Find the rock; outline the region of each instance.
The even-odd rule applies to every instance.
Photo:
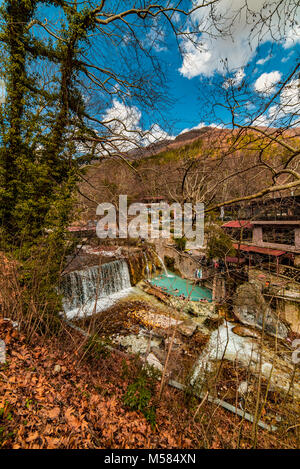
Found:
[[[146,323],[148,327],[167,329],[173,326],[175,326],[182,323],[182,321],[173,317],[151,312],[144,310],[138,310],[140,311],[135,312],[135,316],[139,318],[145,323]]]
[[[147,357],[147,363],[151,366],[152,366],[160,371],[164,370],[163,369],[163,366],[157,358],[153,353],[150,353]]]
[[[153,353],[158,360],[162,363],[164,363],[166,358],[166,352],[158,347],[152,347],[151,349],[151,353]]]
[[[2,340],[0,340],[0,364],[5,364],[6,362],[6,346],[4,341]]]
[[[175,337],[173,340],[173,344],[172,346],[173,348],[177,348],[183,345],[181,341]],[[165,340],[165,344],[167,348],[168,347],[172,339],[171,337],[167,337]]]
[[[4,321],[9,322],[10,322],[13,328],[18,329],[19,327],[19,323],[16,321],[14,321],[9,318],[3,318]]]
[[[122,346],[131,353],[144,355],[147,351],[149,347],[149,338],[144,336],[141,332],[137,335],[133,334],[126,336],[117,335],[112,337],[114,343],[116,343]],[[162,340],[154,337],[150,341],[150,347],[157,346],[161,344]]]
[[[208,317],[204,320],[203,325],[204,327],[211,331],[212,331],[216,329],[224,322],[224,318],[222,317]]]
[[[235,315],[242,324],[262,329],[263,323],[264,321],[264,327],[265,333],[284,339],[287,337],[289,331],[287,326],[273,313],[262,295],[260,286],[253,282],[248,282],[239,286],[233,300],[233,310]]]
[[[269,378],[272,372],[273,368],[272,364],[270,363],[265,363],[263,364],[262,365],[262,371],[263,375]]]
[[[53,372],[55,374],[59,374],[61,371],[61,367],[58,363],[57,365],[55,365]]]
[[[256,376],[261,372],[264,379],[269,380],[269,390],[288,392],[291,386],[291,382],[294,372],[294,365],[290,357],[278,355],[274,365],[274,349],[272,345],[270,349],[266,343],[262,349],[257,340],[247,337],[241,337],[233,332],[234,325],[230,323],[225,323],[217,330],[213,331],[207,344],[196,361],[191,380],[192,386],[196,383],[200,385],[207,381],[208,374],[217,372],[220,365],[220,361],[227,360],[239,364],[247,370],[247,372]],[[300,399],[300,387],[299,380],[295,379],[293,387],[293,395],[295,399]],[[250,384],[248,392],[250,392]]]
[[[192,321],[187,320],[178,326],[178,331],[183,335],[187,337],[191,337],[193,335],[197,328],[197,324],[196,324]]]
[[[249,387],[248,382],[246,381],[242,381],[239,385],[237,390],[240,395],[244,396],[248,393]]]
[[[204,317],[210,316],[214,316],[215,314],[215,306],[213,302],[209,303],[202,302],[198,302],[197,304],[196,302],[197,311],[197,315],[200,316],[206,316]]]
[[[255,338],[259,339],[261,337],[259,333],[258,332],[243,326],[239,325],[236,325],[232,330],[234,333],[242,337],[248,337]]]

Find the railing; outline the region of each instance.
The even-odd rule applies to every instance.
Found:
[[[299,214],[288,215],[282,214],[260,214],[255,217],[254,216],[251,218],[252,220],[271,221],[299,221]]]
[[[258,266],[258,267],[269,272],[274,273],[284,278],[286,278],[298,283],[300,283],[300,268],[298,268],[290,266],[286,266],[281,264],[277,265],[276,263],[263,263]]]

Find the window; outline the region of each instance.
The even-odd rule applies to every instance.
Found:
[[[268,227],[263,227],[263,242],[278,244],[294,245],[295,243],[295,235],[294,228],[292,227],[270,226],[266,226]]]

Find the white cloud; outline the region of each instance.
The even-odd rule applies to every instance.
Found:
[[[148,145],[157,141],[170,140],[174,139],[174,137],[169,135],[169,134],[162,129],[161,128],[158,124],[155,124],[147,131],[143,140],[143,145],[147,146]]]
[[[157,52],[162,52],[167,51],[167,47],[164,44],[165,38],[165,34],[163,31],[159,31],[155,29],[151,29],[147,35],[146,34],[146,38],[144,42],[148,47],[152,48]]]
[[[137,107],[133,106],[130,107],[121,102],[114,98],[112,107],[107,110],[104,116],[103,120],[107,123],[108,127],[116,133],[121,133],[122,135],[129,130],[137,129],[142,116],[141,111]]]
[[[222,127],[218,125],[213,123],[208,125],[203,122],[202,122],[197,125],[191,128],[187,128],[181,131],[180,134],[180,135],[187,132],[194,130],[196,130],[201,129],[205,127],[218,128],[222,128]]]
[[[199,123],[197,126],[190,128],[186,128],[179,133],[182,134],[188,132],[192,130],[196,130],[206,127],[205,123],[203,122]]]
[[[299,80],[295,79],[289,82],[284,88],[281,92],[279,102],[270,107],[268,111],[265,115],[261,116],[254,121],[254,125],[266,126],[270,125],[277,126],[276,122],[280,124],[280,120],[294,115],[299,115],[300,107],[299,92],[300,94],[300,84]]]
[[[254,86],[255,91],[262,93],[267,95],[272,93],[275,89],[275,85],[280,81],[281,77],[281,73],[277,71],[275,71],[268,73],[264,73],[255,81]]]
[[[282,112],[287,113],[292,113],[296,114],[299,113],[300,101],[300,79],[295,79],[290,81],[290,83],[286,85],[281,93],[280,100],[280,105]]]
[[[281,62],[284,63],[290,60],[290,59],[294,53],[295,51],[293,50],[289,52],[289,54],[281,59]]]
[[[258,65],[263,65],[267,62],[273,57],[271,56],[273,55],[269,54],[264,58],[260,59],[255,63]]]
[[[235,87],[239,86],[242,82],[245,76],[245,73],[243,68],[239,68],[241,69],[238,69],[233,77],[226,80],[223,85],[223,88],[227,89],[231,87]]]
[[[253,121],[253,125],[263,127],[268,127],[270,125],[271,121],[271,119],[267,116],[263,115],[258,117]]]
[[[194,34],[193,38],[199,42],[199,35],[201,42],[197,47],[188,39],[184,39],[182,43],[183,51],[183,62],[179,70],[182,75],[188,78],[192,78],[200,75],[211,76],[216,72],[232,71],[244,67],[255,56],[258,45],[268,41],[281,40],[284,34],[284,47],[291,47],[292,39],[296,37],[299,27],[289,19],[285,13],[284,1],[278,7],[277,14],[273,15],[269,26],[265,25],[260,29],[255,26],[258,19],[258,13],[268,14],[267,6],[271,4],[265,0],[247,0],[248,9],[244,7],[245,3],[240,0],[220,0],[214,7],[214,17],[226,32],[230,29],[231,34],[220,34],[209,15],[209,7],[201,8],[193,13],[192,20],[198,26],[199,32],[198,38]],[[271,8],[275,8],[276,2],[272,2]],[[202,0],[194,3],[202,4]],[[205,33],[200,34],[205,29]]]
[[[300,25],[295,25],[295,27],[287,32],[286,38],[283,46],[284,46],[285,49],[287,49],[294,46],[295,45],[300,42]]]
[[[127,151],[139,145],[148,145],[159,140],[172,139],[175,137],[170,136],[157,124],[152,125],[150,129],[146,130],[143,130],[141,125],[142,113],[136,106],[128,106],[115,98],[112,105],[105,113],[102,120],[110,131],[113,133],[115,146],[121,151]]]

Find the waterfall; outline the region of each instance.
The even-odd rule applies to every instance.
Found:
[[[118,260],[99,266],[92,267],[82,270],[72,272],[63,277],[61,285],[61,291],[63,295],[63,306],[68,318],[92,314],[108,308],[118,299],[129,294],[131,286],[128,266],[125,260]]]
[[[149,268],[147,255],[143,250],[143,253],[145,261],[145,265],[147,276],[148,281],[150,278],[150,270]]]
[[[159,255],[155,252],[162,266],[165,273],[166,277],[171,277],[173,276],[169,274],[163,260],[162,259]]]

